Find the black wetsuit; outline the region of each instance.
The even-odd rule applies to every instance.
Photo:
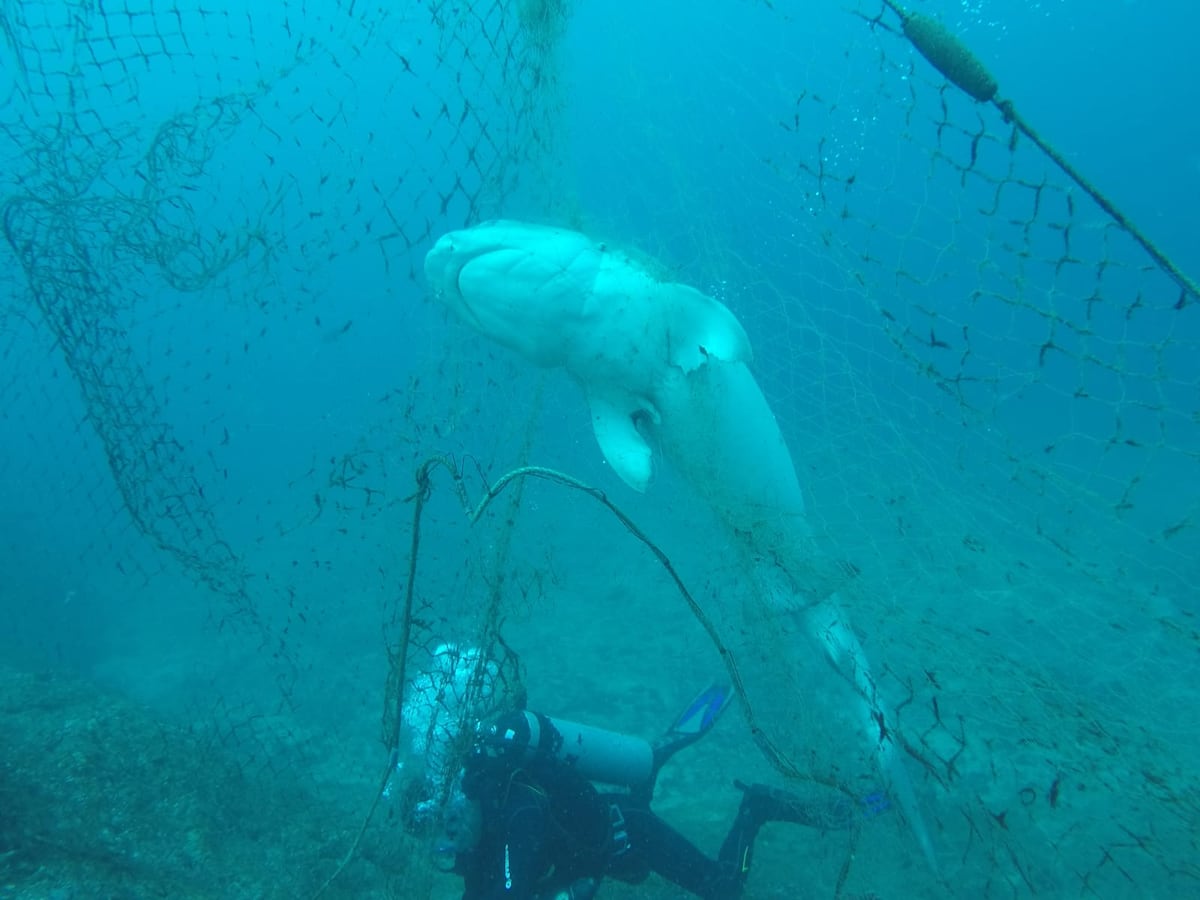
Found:
[[[529,900],[551,896],[585,879],[613,878],[632,883],[640,882],[652,871],[705,900],[731,900],[741,895],[742,871],[735,861],[742,846],[753,840],[757,822],[741,836],[737,822],[718,861],[707,856],[649,809],[648,799],[628,794],[603,794],[566,764],[548,761],[514,769],[501,761],[482,759],[469,764],[462,786],[466,795],[482,805],[483,834],[475,850],[457,856],[455,871],[465,879],[464,900]]]

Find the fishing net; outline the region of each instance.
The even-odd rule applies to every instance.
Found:
[[[656,807],[711,852],[733,812],[729,778],[812,779],[856,798],[863,822],[850,833],[763,832],[749,893],[794,889],[827,896],[946,895],[1183,895],[1197,890],[1196,613],[1200,351],[1193,259],[1173,260],[1060,156],[1021,111],[935,22],[871,0],[832,11],[734,4],[671,19],[672,52],[633,10],[554,2],[195,5],[125,0],[118,4],[3,3],[3,228],[0,271],[0,406],[5,434],[0,540],[10,659],[23,668],[66,668],[150,704],[173,731],[117,706],[84,729],[78,694],[13,680],[35,734],[131,759],[150,741],[165,747],[124,774],[139,783],[184,771],[190,797],[233,791],[294,849],[285,868],[224,845],[158,867],[153,883],[187,896],[221,896],[229,883],[252,895],[454,896],[455,880],[430,873],[423,845],[400,825],[415,784],[446,791],[449,765],[420,768],[421,750],[513,702],[649,737],[707,676],[736,673],[747,727],[732,718],[660,778]],[[901,749],[937,865],[922,860],[912,813],[882,784],[848,684],[766,608],[707,506],[665,465],[645,495],[630,492],[603,466],[578,389],[475,336],[427,300],[420,263],[438,234],[498,215],[567,224],[656,258],[664,272],[725,302],[751,335],[755,374],[792,449],[819,552],[837,563],[839,607],[871,661],[881,721]],[[120,791],[121,774],[66,751],[36,753],[9,733],[4,807],[30,810],[24,827],[0,827],[6,881],[41,897],[79,877],[150,883],[122,830],[37,815],[34,799]],[[203,836],[223,817],[174,809],[163,825]],[[673,896],[654,882],[612,896]],[[965,11],[947,25],[982,27]]]

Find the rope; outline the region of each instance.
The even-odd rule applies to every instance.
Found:
[[[1186,304],[1188,295],[1200,300],[1200,285],[1185,273],[1130,219],[1044,139],[1018,113],[1012,101],[997,98],[998,83],[971,50],[939,20],[917,13],[910,13],[892,0],[882,0],[900,19],[902,33],[926,60],[952,83],[977,101],[991,103],[1000,111],[1004,118],[1029,138],[1082,190],[1145,250],[1154,261],[1182,290],[1175,308],[1180,309]],[[877,18],[872,24],[881,24]]]

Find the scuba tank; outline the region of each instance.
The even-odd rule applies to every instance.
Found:
[[[607,784],[633,787],[646,783],[654,773],[654,752],[650,743],[642,739],[525,710],[517,710],[503,715],[490,723],[480,725],[474,751],[480,755],[504,761],[516,767],[543,762],[556,762],[570,767],[586,779]]]

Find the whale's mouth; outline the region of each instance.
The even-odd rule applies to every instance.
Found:
[[[451,293],[454,305],[473,327],[486,332],[484,322],[469,298],[462,282],[464,273],[472,264],[488,255],[492,248],[485,249],[470,253],[464,252],[455,254],[453,246],[450,251],[452,255],[444,272],[446,291]]]
[[[504,248],[486,244],[474,244],[470,241],[456,241],[445,235],[438,243],[433,252],[437,254],[437,276],[433,279],[435,292],[441,297],[452,300],[457,304],[466,305],[467,292],[464,288],[463,279],[464,273],[469,266],[498,249]]]
[[[458,265],[453,270],[453,275],[452,280],[455,292],[465,305],[465,295],[461,281],[462,274],[465,269],[477,256],[468,256],[466,257],[459,257]]]

